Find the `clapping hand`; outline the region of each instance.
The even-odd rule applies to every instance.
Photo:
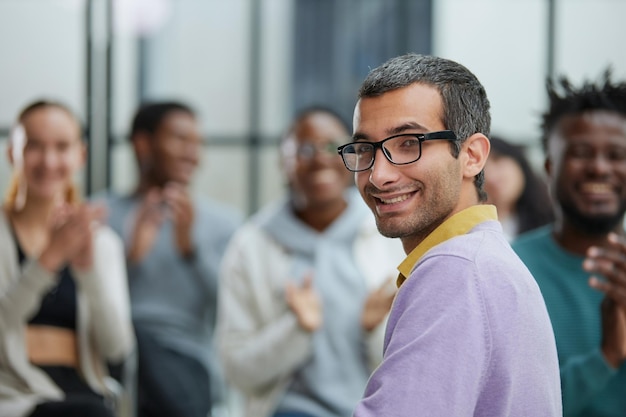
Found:
[[[73,267],[83,270],[91,268],[93,261],[93,228],[105,217],[105,210],[102,206],[86,204],[72,206],[64,204],[53,211],[50,221],[50,232],[47,247],[42,251],[39,261],[42,266],[51,271],[56,271],[69,262]]]
[[[589,272],[602,274],[606,279],[605,281],[593,275],[589,280],[589,285],[593,288],[604,293],[605,297],[601,305],[602,328],[602,350],[607,361],[615,368],[619,367],[626,359],[626,241],[612,232],[609,236],[609,248],[590,247],[582,267]]]
[[[297,318],[299,325],[308,332],[312,332],[321,327],[323,321],[321,300],[313,287],[313,278],[312,274],[308,274],[300,287],[292,282],[288,282],[286,286],[286,302]]]
[[[140,262],[150,250],[155,243],[158,232],[165,217],[164,206],[161,195],[160,190],[155,188],[148,191],[142,201],[136,213],[134,221],[133,227],[129,241],[128,260],[134,263]]]
[[[128,259],[132,262],[139,262],[144,258],[154,245],[161,226],[165,219],[170,218],[174,226],[174,242],[180,254],[186,257],[191,256],[194,250],[192,236],[192,227],[194,219],[194,212],[192,200],[187,190],[178,184],[168,183],[163,189],[153,188],[146,193],[137,212],[129,244]]]
[[[175,243],[181,255],[185,257],[191,256],[194,251],[192,233],[191,233],[194,220],[194,212],[193,203],[187,190],[182,185],[175,183],[168,183],[163,190],[163,199],[168,208],[168,213],[173,221],[175,234]]]
[[[390,309],[396,294],[397,290],[395,283],[395,277],[391,277],[384,282],[381,286],[370,293],[366,299],[361,319],[361,324],[364,330],[371,331],[379,325],[383,321]]]

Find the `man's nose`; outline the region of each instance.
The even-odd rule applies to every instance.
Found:
[[[587,164],[587,171],[592,173],[596,175],[604,175],[610,172],[613,166],[612,162],[608,156],[603,153],[599,152],[590,159]]]
[[[395,182],[398,176],[398,167],[390,162],[385,155],[383,149],[376,149],[374,156],[374,161],[370,171],[369,181],[375,186],[380,189],[387,184]]]

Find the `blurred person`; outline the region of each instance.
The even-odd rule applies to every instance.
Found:
[[[534,275],[543,293],[554,328],[559,356],[565,416],[593,416],[614,417],[626,415],[626,241],[622,225],[626,208],[626,82],[613,82],[608,71],[600,82],[585,82],[577,88],[564,77],[558,83],[548,82],[549,106],[543,115],[542,140],[546,157],[545,166],[553,196],[556,220],[553,224],[521,236],[514,242],[513,247]]]
[[[469,70],[456,62],[437,57],[408,54],[390,60],[370,72],[361,86],[354,114],[353,142],[338,148],[347,169],[354,172],[358,189],[373,213],[379,230],[384,236],[400,238],[408,257],[399,265],[398,290],[387,323],[383,361],[370,378],[364,396],[353,413],[355,417],[394,416],[496,416],[500,417],[561,416],[561,406],[557,354],[551,325],[541,293],[533,278],[506,240],[494,206],[485,204],[484,169],[489,152],[490,106],[484,88]]]
[[[547,187],[545,183],[532,169],[522,146],[513,144],[497,136],[490,136],[491,150],[485,168],[485,190],[487,194],[487,203],[495,205],[498,213],[498,218],[509,241],[513,240],[517,235],[547,224],[553,220],[553,213]]]
[[[133,194],[120,196],[111,195],[107,198],[110,225],[122,236],[125,243],[132,313],[138,344],[138,417],[206,417],[221,399],[222,383],[212,343],[215,318],[218,271],[224,249],[240,220],[237,211],[206,198],[190,193],[190,183],[198,165],[202,146],[197,117],[188,105],[177,102],[156,102],[142,105],[134,116],[130,137],[138,165],[139,181]]]
[[[39,100],[31,104],[22,111],[9,143],[8,154],[14,169],[14,177],[0,214],[0,368],[0,414],[4,417],[23,417],[77,416],[110,417],[114,415],[110,400],[115,398],[106,383],[108,363],[121,363],[132,351],[134,347],[122,243],[115,233],[100,223],[104,213],[103,207],[81,202],[73,178],[85,162],[86,150],[81,138],[81,128],[78,120],[64,104]]]
[[[280,146],[282,164],[289,188],[288,196],[256,213],[236,234],[225,255],[221,276],[218,318],[218,344],[226,375],[230,382],[243,393],[246,416],[265,417],[349,417],[361,394],[371,371],[381,360],[384,322],[395,293],[393,282],[394,268],[403,254],[399,243],[381,236],[336,153],[337,144],[350,134],[348,127],[332,109],[314,106],[300,111],[285,134]]]

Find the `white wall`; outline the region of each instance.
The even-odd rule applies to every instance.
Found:
[[[150,0],[168,6],[171,12],[150,35],[148,93],[151,98],[178,98],[189,102],[198,110],[206,137],[245,137],[249,132],[250,38],[251,0]],[[544,79],[547,69],[547,0],[434,0],[434,53],[461,62],[474,72],[485,85],[492,104],[493,130],[515,141],[531,143],[538,160],[539,114],[545,106]],[[62,99],[82,115],[85,106],[84,51],[85,37],[84,28],[85,0],[0,0],[0,128],[8,127],[24,104],[41,95]],[[613,64],[616,75],[626,79],[626,55],[621,44],[626,37],[626,0],[558,0],[557,7],[555,68],[558,74],[566,74],[578,83],[583,77],[597,77],[607,64]],[[262,0],[262,8],[260,133],[267,137],[278,137],[289,120],[290,83],[293,0]],[[195,189],[247,211],[248,154],[244,147],[222,147],[209,144],[203,156],[203,164],[194,183]],[[116,33],[114,55],[113,128],[115,135],[125,135],[136,104],[137,40],[133,32],[124,31]],[[260,195],[261,205],[281,194],[284,188],[274,148],[269,146],[259,151],[262,165]],[[134,160],[126,143],[122,142],[113,152],[113,188],[119,191],[131,190],[135,179]],[[10,170],[3,155],[0,159],[0,190],[5,190]],[[0,137],[0,153],[6,142]]]
[[[548,1],[542,0],[436,0],[434,18],[434,53],[460,62],[474,72],[484,85],[492,105],[492,132],[501,134],[513,141],[534,144],[536,155],[540,134],[540,114],[546,106],[545,79],[548,69],[546,24],[548,17]],[[602,69],[609,63],[613,65],[616,75],[626,79],[626,57],[622,43],[626,36],[626,26],[623,22],[626,11],[626,2],[619,0],[559,0],[556,9],[556,40],[555,73],[566,75],[574,82],[579,83],[584,77],[599,78]]]
[[[63,100],[84,117],[81,111],[84,106],[85,79],[83,75],[83,62],[85,54],[83,17],[84,13],[84,3],[79,0],[42,1],[38,0],[0,0],[0,127],[9,126],[14,120],[20,108],[32,100],[44,97]]]
[[[615,75],[622,79],[626,78],[626,56],[624,42],[626,38],[626,2],[622,0],[569,0],[560,2],[557,6],[557,13],[558,17],[557,26],[556,71],[567,75],[576,82],[588,77],[597,78],[607,65],[613,65]]]
[[[21,108],[31,101],[42,98],[60,100],[68,104],[84,121],[85,81],[83,74],[83,63],[85,54],[83,17],[85,10],[83,2],[78,0],[42,1],[38,0],[0,0],[0,128],[5,129],[11,127]],[[0,137],[0,195],[3,195],[11,175],[11,169],[6,157],[6,138]]]
[[[149,36],[147,94],[150,99],[179,99],[190,103],[198,112],[201,119],[203,132],[210,140],[214,137],[233,137],[244,141],[250,131],[250,40],[251,2],[247,0],[214,1],[196,0],[159,0],[163,13],[159,25],[153,25],[145,35]],[[0,128],[10,127],[21,107],[35,98],[44,96],[58,99],[66,103],[85,120],[85,39],[84,20],[86,9],[85,0],[1,0],[0,5],[0,92]],[[291,23],[292,1],[270,0],[261,2],[262,37],[260,109],[259,123],[262,136],[277,139],[289,118],[290,79]],[[113,54],[113,134],[123,139],[112,149],[112,188],[122,192],[132,189],[137,178],[131,149],[124,140],[136,105],[138,52],[137,30],[133,23],[147,21],[140,14],[148,12],[121,2],[125,13],[124,26],[116,25]],[[194,189],[246,210],[248,203],[249,156],[245,147],[220,147],[209,144],[203,156],[203,164],[194,182]],[[260,150],[262,164],[260,198],[262,204],[283,193],[283,185],[273,146]],[[6,158],[0,157],[0,190],[4,190],[11,173]],[[0,137],[0,151],[6,147],[6,141]],[[152,7],[151,2],[135,2]]]
[[[245,212],[248,203],[249,156],[245,147],[223,147],[211,145],[211,137],[232,137],[244,141],[250,130],[250,109],[251,3],[247,0],[215,1],[193,0],[178,0],[163,28],[151,38],[148,50],[150,72],[146,93],[151,99],[174,98],[189,102],[198,112],[209,144],[203,156],[203,163],[193,184],[196,190],[236,206]],[[277,138],[286,124],[289,113],[290,79],[291,1],[271,0],[262,2],[261,18],[263,30],[260,71],[261,80],[259,125],[262,135]],[[262,186],[259,191],[262,204],[283,193],[279,170],[274,157],[274,148],[261,149],[263,163]],[[128,162],[133,160],[127,145],[115,150],[114,163],[121,168],[113,178],[113,188],[125,192],[133,186],[135,175],[134,166],[128,166]]]
[[[541,94],[546,67],[545,58],[545,41],[546,37],[544,9],[546,0],[501,1],[495,0],[440,0],[435,3],[434,36],[434,54],[460,62],[471,70],[484,85],[492,105],[492,131],[517,138],[534,137],[534,127],[536,123],[530,110],[534,108],[539,109],[542,104]]]

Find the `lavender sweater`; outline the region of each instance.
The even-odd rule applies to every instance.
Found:
[[[429,250],[418,262],[400,289],[391,311],[386,332],[383,361],[368,382],[364,398],[357,407],[354,416],[359,417],[448,416],[538,417],[562,415],[559,369],[553,332],[542,296],[532,276],[507,242],[498,221],[490,220],[478,224],[468,233],[448,239]]]

